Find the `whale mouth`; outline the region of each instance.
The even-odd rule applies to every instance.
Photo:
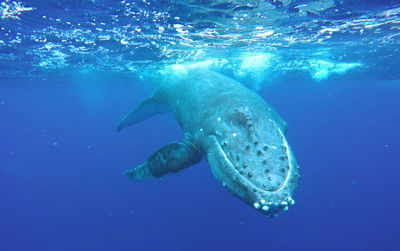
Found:
[[[280,128],[278,126],[278,131],[283,143],[283,148],[285,151],[285,157],[287,158],[288,168],[286,172],[285,178],[278,187],[274,190],[268,190],[270,191],[263,190],[258,193],[258,198],[254,201],[253,205],[255,209],[259,210],[263,213],[270,217],[276,216],[279,210],[287,211],[289,206],[295,204],[293,197],[292,199],[293,192],[296,186],[297,180],[299,178],[298,171],[298,165],[297,165],[293,154]]]
[[[233,178],[235,185],[240,184],[246,192],[246,198],[240,198],[248,204],[252,206],[257,210],[264,214],[269,218],[277,216],[278,212],[282,210],[287,211],[290,205],[294,205],[295,202],[292,196],[298,176],[295,171],[297,167],[290,166],[288,175],[286,177],[285,181],[278,187],[274,190],[266,190],[262,188],[257,186],[246,177],[240,174],[235,168],[231,161],[226,156],[226,163],[229,169],[229,171],[233,173]],[[237,188],[232,188],[228,186],[227,188],[235,195],[241,197],[240,195],[236,194],[238,190]],[[224,156],[226,154],[223,152]]]
[[[234,195],[238,197],[243,201],[269,217],[275,216],[279,210],[287,210],[289,205],[293,205],[294,201],[292,197],[297,182],[298,174],[298,168],[293,154],[282,132],[278,127],[273,142],[275,146],[279,144],[280,148],[272,146],[263,154],[258,154],[259,149],[265,147],[262,144],[251,141],[251,148],[247,150],[247,145],[250,141],[240,140],[236,137],[237,141],[233,142],[223,137],[217,137],[220,135],[210,135],[209,140],[209,149],[207,152],[207,159],[215,176],[222,184],[226,188]],[[270,178],[272,173],[277,173],[277,168],[273,169],[274,166],[282,167],[283,163],[287,168],[284,174],[276,183],[271,182]],[[267,173],[265,171],[266,165],[259,161],[268,157],[271,173]],[[279,159],[283,154],[285,161]],[[244,162],[249,165],[243,166]]]
[[[244,170],[248,171],[243,173],[242,162],[239,162],[235,156],[227,156],[226,152],[221,148],[222,153],[229,170],[231,177],[234,181],[236,187],[227,187],[231,192],[239,197],[247,203],[264,214],[270,217],[275,216],[278,211],[282,210],[286,211],[290,205],[295,203],[292,197],[298,178],[298,168],[293,154],[279,126],[277,129],[281,144],[281,149],[269,149],[271,156],[274,160],[270,162],[278,167],[274,168],[269,168],[270,172],[266,174],[262,165],[258,166],[248,167]],[[246,192],[244,196],[238,191],[237,186],[242,186]],[[256,163],[260,163],[261,158],[257,159]],[[281,168],[284,164],[285,169]],[[284,172],[279,171],[284,169]]]
[[[256,135],[248,136],[243,133],[239,136],[231,138],[223,137],[217,137],[223,151],[236,171],[235,173],[242,176],[258,188],[270,192],[279,191],[289,181],[293,166],[296,166],[295,161],[285,137],[280,128],[276,125],[274,135]]]
[[[287,170],[285,169],[286,174],[285,177],[284,181],[281,183],[279,187],[277,187],[275,191],[277,191],[279,190],[286,185],[289,180],[289,174],[293,173],[292,172],[293,166],[292,156],[290,150],[290,148],[285,137],[284,136],[280,128],[278,126],[278,131],[283,142],[283,148],[285,151],[285,156],[283,157],[281,156],[282,160],[286,158],[287,160]]]

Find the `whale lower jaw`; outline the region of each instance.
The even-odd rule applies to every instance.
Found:
[[[238,179],[235,183],[235,188],[231,190],[236,190],[241,189],[247,192],[244,198],[240,196],[237,196],[248,204],[252,206],[257,210],[269,217],[273,217],[277,215],[280,210],[287,211],[291,205],[294,205],[295,203],[294,199],[292,198],[294,190],[295,189],[298,177],[299,177],[296,171],[297,165],[290,164],[288,173],[287,177],[285,181],[278,189],[271,191],[258,187],[238,173],[238,172],[233,166],[229,159],[226,160],[229,161],[229,169],[236,174],[234,179]]]
[[[290,187],[286,184],[277,190],[273,191],[267,191],[260,189],[255,186],[251,184],[248,189],[252,190],[256,195],[253,203],[249,202],[248,204],[252,205],[255,209],[270,217],[276,216],[280,210],[287,211],[290,206],[296,204],[292,197],[295,186]]]
[[[273,191],[267,191],[258,188],[253,185],[253,189],[256,189],[258,194],[260,195],[257,200],[253,204],[254,208],[261,211],[268,216],[276,216],[277,212],[281,210],[287,211],[290,205],[294,205],[295,203],[294,199],[292,198],[293,192],[296,186],[298,177],[298,167],[295,160],[290,148],[284,135],[278,126],[278,131],[280,135],[286,150],[286,155],[288,158],[288,162],[289,166],[288,173],[285,180],[280,187]]]
[[[292,197],[299,176],[298,173],[298,167],[289,146],[280,130],[278,131],[283,137],[283,143],[287,146],[286,151],[289,163],[289,169],[285,180],[276,190],[266,190],[257,186],[241,175],[235,168],[215,138],[213,139],[214,143],[214,151],[207,154],[207,158],[211,166],[212,171],[216,177],[222,184],[226,188],[235,196],[236,196],[249,205],[253,207],[269,217],[276,216],[279,211],[282,210],[287,211],[290,205],[294,205],[295,202]],[[223,168],[215,168],[215,166],[219,166]]]

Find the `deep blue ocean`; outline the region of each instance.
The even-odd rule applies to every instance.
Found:
[[[2,0],[0,8],[0,251],[170,250],[400,250],[400,1],[356,0],[199,1],[189,0],[151,1],[71,0],[26,0],[18,1]],[[294,196],[296,204],[270,220],[230,194],[214,177],[206,160],[179,173],[141,182],[130,181],[122,172],[141,164],[155,151],[169,142],[182,140],[183,132],[171,114],[158,115],[116,133],[116,129],[122,117],[151,93],[159,73],[178,67],[207,68],[235,79],[258,93],[286,120],[289,126],[287,137],[300,168],[300,177]]]

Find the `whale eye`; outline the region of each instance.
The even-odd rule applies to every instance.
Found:
[[[263,147],[264,151],[270,150],[269,149],[269,148],[266,144],[266,146],[264,146],[264,149]]]

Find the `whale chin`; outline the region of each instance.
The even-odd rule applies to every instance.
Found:
[[[286,148],[289,163],[289,168],[286,173],[284,181],[278,185],[270,186],[261,186],[256,182],[253,181],[254,177],[250,175],[241,172],[239,169],[227,155],[214,135],[209,136],[209,148],[206,156],[214,175],[221,183],[225,187],[235,196],[236,196],[246,203],[269,217],[276,216],[278,211],[282,210],[286,211],[290,205],[294,204],[292,197],[299,176],[298,173],[298,167],[291,152],[289,147]],[[266,182],[272,182],[267,180]]]

